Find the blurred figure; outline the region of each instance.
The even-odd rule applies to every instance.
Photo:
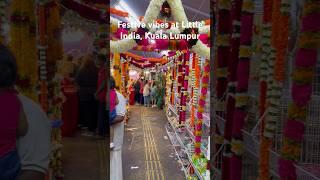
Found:
[[[107,81],[105,63],[106,60],[104,56],[99,56],[98,54],[97,61],[97,65],[99,69],[98,75],[97,88],[95,95],[96,99],[99,101],[98,114],[98,127],[99,131],[98,132],[99,136],[104,137],[106,136],[107,132],[107,118],[106,103],[107,85],[106,87]]]
[[[15,83],[17,78],[17,67],[15,58],[11,52],[4,46],[1,45],[0,48],[0,125],[0,180],[12,180],[16,179],[19,174],[21,169],[21,165],[20,158],[18,154],[16,143],[18,137],[24,136],[27,132],[28,128],[28,124],[25,116],[23,107],[18,97],[18,92],[14,88]]]
[[[48,172],[50,158],[51,148],[51,123],[46,114],[39,105],[34,102],[30,99],[22,95],[19,95],[19,99],[21,100],[29,127],[27,134],[23,137],[19,138],[17,143],[18,149],[19,154],[21,159],[22,171],[19,177],[19,180],[44,180],[45,176]]]
[[[149,107],[150,105],[150,89],[149,82],[146,80],[144,84],[143,93],[144,101],[144,105],[145,107]]]
[[[140,81],[138,80],[136,80],[134,84],[135,94],[135,101],[140,104]]]
[[[76,82],[79,87],[79,93],[78,91],[79,99],[79,126],[82,127],[88,128],[89,132],[84,133],[83,135],[90,136],[94,135],[97,125],[97,113],[98,109],[97,107],[98,103],[94,97],[96,90],[98,78],[98,70],[92,56],[88,55],[84,58],[84,59],[81,65],[78,73],[76,77]]]
[[[156,106],[156,90],[157,92],[156,86],[154,81],[151,86],[150,94],[151,102],[151,106],[154,107]]]

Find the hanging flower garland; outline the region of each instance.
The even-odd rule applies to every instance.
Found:
[[[179,124],[180,124],[184,125],[186,120],[187,101],[188,93],[189,72],[189,67],[190,53],[188,52],[186,53],[185,53],[183,58],[184,58],[183,66],[182,68],[183,72],[181,80],[181,90],[180,101],[179,118]]]
[[[283,134],[284,138],[281,151],[281,157],[279,161],[279,174],[281,179],[297,179],[297,177],[294,164],[300,159],[301,150],[307,116],[307,107],[311,99],[312,91],[312,85],[314,74],[314,69],[317,59],[317,50],[320,46],[320,38],[315,37],[314,34],[319,34],[320,28],[319,23],[314,23],[320,19],[320,10],[312,7],[319,7],[320,5],[319,1],[313,0],[305,2],[303,9],[303,14],[301,26],[301,33],[299,37],[298,48],[295,61],[295,68],[293,73],[292,98],[293,102],[288,106],[288,119],[285,125]]]
[[[275,54],[271,56],[269,63],[273,61],[274,57],[274,69],[269,64],[269,70],[272,70],[272,73],[269,73],[269,78],[273,79],[269,80],[268,85],[269,92],[266,93],[270,96],[268,103],[268,111],[266,115],[266,120],[264,128],[264,137],[262,137],[260,147],[260,164],[259,175],[262,180],[264,179],[267,180],[269,176],[269,150],[271,146],[273,136],[276,130],[276,122],[280,120],[280,103],[283,83],[284,79],[285,61],[287,49],[289,30],[289,26],[290,2],[284,0],[280,1],[273,1],[272,34],[272,45],[276,50]]]
[[[260,64],[260,80],[259,106],[260,118],[264,115],[266,108],[267,84],[268,70],[268,59],[270,58],[271,46],[271,27],[272,13],[273,1],[268,0],[264,0],[264,4],[263,7],[264,9],[262,31],[262,56]],[[265,159],[269,159],[269,153],[267,147],[269,147],[271,143],[271,141],[263,136],[260,143],[260,154],[261,160],[259,164],[259,177],[263,179],[264,178],[269,178],[266,176],[264,176],[270,172],[266,172],[266,168],[264,166],[268,167],[268,163],[270,163]],[[263,126],[264,124],[264,119],[262,122]],[[262,130],[263,132],[263,127]]]
[[[218,12],[219,16],[217,34],[216,44],[217,46],[217,60],[216,79],[217,77],[216,94],[217,101],[216,103],[223,104],[224,100],[223,97],[227,87],[227,77],[228,73],[227,68],[227,61],[230,50],[230,40],[232,31],[231,26],[231,12],[230,14],[231,6],[231,0],[223,0],[218,3]],[[216,107],[223,107],[222,109],[219,108],[215,111],[221,112],[223,111],[224,105],[219,105],[217,104]]]
[[[121,40],[115,41],[111,40],[110,45],[111,54],[116,52],[119,53],[125,52],[133,48],[138,44],[143,44],[147,43],[146,39],[138,40],[127,39],[123,39]],[[158,16],[162,6],[165,1],[166,0],[152,0],[149,5],[146,11],[145,18],[144,16],[143,22],[146,24],[152,23],[156,20]],[[187,24],[188,20],[184,11],[183,6],[181,0],[169,0],[167,1],[172,10],[172,15],[175,20],[181,23],[183,22]],[[210,48],[203,43],[203,42],[196,39],[192,40],[188,40],[188,47],[193,51],[206,58],[210,58]],[[194,34],[192,35],[198,34],[199,30],[197,29],[183,29],[181,25],[180,29],[180,33],[183,34]],[[149,29],[143,28],[139,28],[134,32],[144,37],[144,33],[150,31]]]
[[[10,3],[11,18],[10,16],[10,37],[9,46],[15,56],[17,60],[17,65],[19,70],[18,77],[17,85],[19,90],[25,95],[29,97],[35,101],[38,101],[38,99],[35,87],[38,80],[37,67],[38,69],[37,62],[36,39],[36,32],[34,7],[34,3],[32,0],[18,1],[15,0]]]
[[[199,103],[198,106],[196,119],[197,119],[195,127],[196,127],[195,136],[195,155],[196,157],[200,157],[201,149],[202,129],[203,121],[203,115],[205,107],[207,96],[209,83],[210,75],[210,60],[208,59],[207,58],[204,64],[202,79],[201,94],[198,103]]]
[[[242,0],[235,0],[231,13],[232,19],[233,31],[231,39],[231,52],[229,55],[229,60],[230,60],[228,68],[229,75],[228,92],[226,110],[226,122],[225,126],[224,137],[220,136],[219,134],[215,134],[216,138],[221,140],[213,141],[219,146],[218,148],[219,150],[221,144],[225,143],[224,154],[223,152],[224,158],[224,162],[222,165],[222,175],[223,179],[228,179],[229,174],[230,170],[229,162],[229,158],[231,154],[231,137],[232,127],[233,115],[235,107],[236,79],[237,81],[237,68],[239,55],[240,37],[241,21],[240,23],[241,16],[242,4]]]
[[[233,155],[230,160],[231,170],[230,175],[230,179],[237,179],[241,173],[242,162],[241,157],[244,151],[242,135],[242,130],[244,126],[245,118],[247,113],[246,108],[248,104],[249,97],[247,93],[248,91],[248,84],[250,72],[250,62],[252,54],[252,42],[253,26],[254,4],[253,0],[243,0],[242,10],[241,23],[242,24],[240,32],[241,34],[240,39],[239,58],[239,62],[237,68],[237,73],[238,79],[237,83],[235,101],[236,99],[235,109],[233,118],[232,129],[232,134],[231,149],[234,154]]]

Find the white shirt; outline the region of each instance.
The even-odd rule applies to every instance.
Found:
[[[150,94],[150,88],[148,84],[146,84],[143,89],[143,96],[149,96]]]
[[[120,93],[116,91],[118,100],[119,103],[116,105],[116,111],[117,115],[121,116],[125,116],[126,112],[126,100],[124,96]]]
[[[121,122],[113,125],[111,127],[113,130],[113,138],[112,143],[113,141],[114,145],[113,151],[121,150],[123,144],[124,132],[124,121]],[[118,116],[125,116],[126,112],[126,100],[123,95],[118,92],[115,93],[117,93],[117,97],[119,102],[116,107],[116,112]]]
[[[40,172],[47,173],[49,164],[51,148],[51,124],[45,112],[41,108],[41,107],[30,99],[22,95],[19,95],[19,98],[23,105],[24,111],[25,112],[28,124],[28,131],[26,135],[22,137],[17,140],[17,146],[19,155],[21,159],[22,170],[31,170]]]

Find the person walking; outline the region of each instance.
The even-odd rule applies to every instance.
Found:
[[[97,120],[98,102],[95,100],[94,95],[96,90],[98,77],[98,70],[93,59],[90,55],[87,55],[81,65],[78,73],[76,77],[76,82],[79,87],[79,93],[78,91],[79,99],[79,125],[82,127],[88,128],[89,132],[85,132],[83,135],[87,136],[91,136],[95,134],[97,126]]]
[[[140,84],[139,80],[136,80],[134,84],[135,96],[135,101],[136,103],[140,103]]]
[[[140,98],[139,96],[140,104],[143,105],[144,104],[143,91],[144,87],[144,83],[142,78],[141,77],[139,81],[140,85],[140,91],[139,89]]]
[[[151,86],[150,94],[151,100],[151,106],[154,107],[156,106],[156,86],[154,82],[153,82]]]
[[[149,107],[150,105],[150,86],[148,81],[145,81],[145,84],[143,90],[144,104],[144,106]]]
[[[107,116],[106,103],[107,85],[106,87],[107,81],[105,64],[105,60],[106,60],[104,56],[98,56],[97,64],[99,69],[98,76],[97,90],[95,94],[96,99],[99,101],[98,110],[98,135],[101,137],[105,137],[107,133]]]
[[[126,100],[124,96],[116,90],[118,100],[118,104],[116,106],[116,113],[117,115],[111,125],[111,131],[113,131],[113,136],[111,142],[113,142],[113,145],[111,150],[110,151],[110,180],[123,180],[122,163],[122,150],[124,134],[124,123],[126,111]]]
[[[16,145],[18,137],[25,136],[28,130],[28,124],[21,101],[19,100],[18,93],[14,88],[17,77],[17,67],[16,60],[14,56],[9,50],[9,49],[2,45],[0,45],[0,125],[0,180],[13,180],[17,178],[21,170],[21,161],[17,149],[17,145]]]

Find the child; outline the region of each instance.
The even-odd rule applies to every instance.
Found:
[[[28,125],[26,120],[21,102],[19,101],[18,94],[14,89],[15,81],[17,77],[17,68],[14,56],[11,53],[6,47],[0,45],[0,125],[1,123],[0,130],[0,180],[12,179],[16,179],[19,174],[21,166],[19,156],[17,152],[16,145],[17,137],[23,136],[27,133]]]
[[[110,80],[110,105],[109,122],[110,126],[111,126],[113,122],[117,115],[116,110],[116,106],[119,102],[118,101],[117,95],[115,87],[116,86],[115,81],[113,77],[111,77]],[[110,138],[111,142],[113,138],[113,132],[111,127],[110,129]],[[113,148],[113,142],[110,143],[110,148]]]

